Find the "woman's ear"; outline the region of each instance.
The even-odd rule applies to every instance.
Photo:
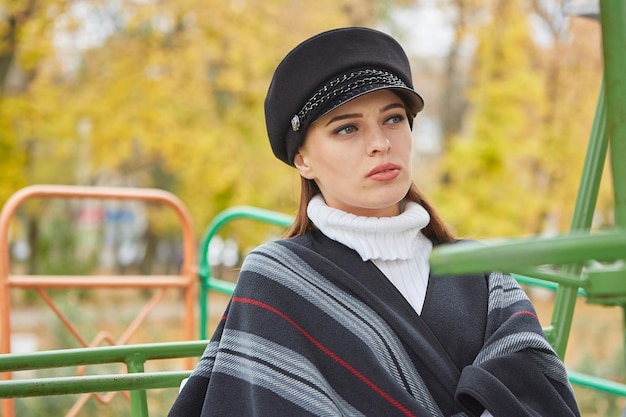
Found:
[[[299,149],[294,158],[294,165],[298,170],[301,176],[307,179],[314,179],[310,165],[309,165],[306,157]]]

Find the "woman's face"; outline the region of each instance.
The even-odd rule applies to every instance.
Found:
[[[412,178],[411,151],[412,145],[411,132],[403,102],[397,95],[388,90],[378,90],[352,100],[316,120],[309,128],[304,142],[293,160],[302,177],[315,181],[329,206],[360,216],[387,217],[400,214],[399,203],[405,196],[411,184]]]

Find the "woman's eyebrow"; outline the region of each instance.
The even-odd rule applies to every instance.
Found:
[[[399,108],[403,108],[405,107],[403,103],[399,103],[395,102],[396,103],[392,103],[383,107],[379,110],[379,113],[382,113],[388,110],[399,107]]]
[[[361,117],[363,117],[363,114],[361,113],[355,113],[351,114],[344,114],[333,117],[325,126],[327,126],[336,121],[338,121],[346,119]]]

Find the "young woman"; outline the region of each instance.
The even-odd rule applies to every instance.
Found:
[[[435,277],[430,274],[428,259],[433,246],[457,241],[412,182],[411,127],[424,102],[413,87],[408,59],[398,42],[384,33],[366,28],[343,28],[319,34],[295,47],[279,64],[269,89],[265,106],[269,140],[277,158],[299,170],[302,183],[300,207],[287,239],[261,245],[246,258],[232,299],[200,362],[177,398],[169,416],[496,416],[579,416],[579,412],[563,364],[547,342],[530,301],[512,277],[497,272],[487,275]]]

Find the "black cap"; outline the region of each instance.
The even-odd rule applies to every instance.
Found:
[[[350,100],[372,91],[382,89],[392,89],[405,101],[411,119],[424,107],[423,99],[414,91],[409,61],[400,44],[390,36],[380,31],[361,27],[349,27],[323,32],[299,44],[283,59],[276,69],[265,100],[266,125],[272,149],[277,158],[292,166],[297,149],[302,145],[308,126],[319,117]]]

